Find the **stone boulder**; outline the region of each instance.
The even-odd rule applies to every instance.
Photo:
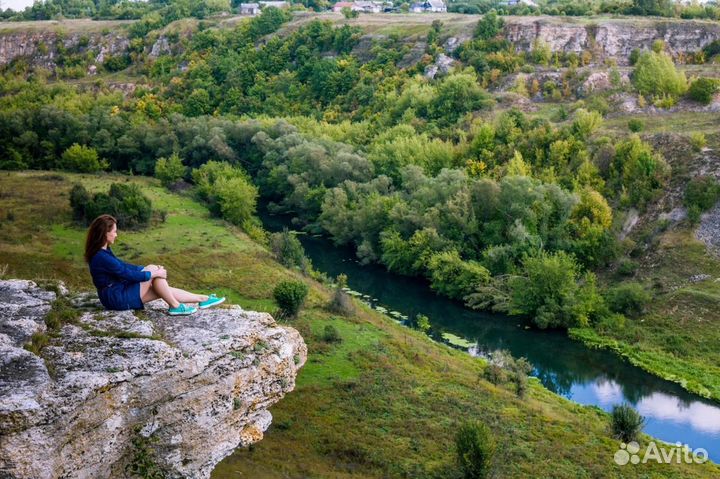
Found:
[[[161,300],[149,304],[144,312],[110,312],[101,309],[94,294],[76,300],[77,318],[66,320],[60,329],[42,336],[49,341],[37,355],[22,346],[46,332],[45,318],[57,296],[30,281],[9,280],[0,282],[0,477],[41,479],[62,477],[83,478],[122,478],[140,466],[161,471],[169,478],[208,478],[215,465],[236,448],[260,441],[272,418],[267,409],[294,388],[297,371],[306,361],[307,349],[297,330],[277,324],[269,314],[245,311],[235,306],[200,311],[189,317],[169,317],[162,311],[166,306]]]

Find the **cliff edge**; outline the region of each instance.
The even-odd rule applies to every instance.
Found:
[[[215,465],[238,447],[260,441],[272,418],[267,409],[294,388],[296,375],[306,360],[307,348],[297,330],[278,325],[269,314],[246,311],[236,307],[200,311],[188,317],[169,317],[162,311],[163,302],[150,303],[144,312],[103,312],[93,294],[72,299],[74,314],[57,313],[59,293],[42,289],[30,280],[0,280],[0,477],[39,479],[61,477],[85,478],[124,477],[129,473],[155,471],[164,473],[165,477],[208,478]],[[53,324],[46,319],[52,308],[61,321]]]

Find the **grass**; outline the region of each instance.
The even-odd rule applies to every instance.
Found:
[[[295,390],[270,409],[275,420],[261,443],[239,450],[219,464],[213,473],[215,479],[244,477],[279,478],[295,477],[378,478],[385,477],[458,478],[453,449],[454,432],[465,420],[480,420],[491,428],[499,447],[493,466],[497,477],[548,477],[563,478],[602,477],[718,477],[720,469],[713,465],[669,465],[647,464],[621,469],[612,460],[619,443],[611,437],[609,416],[597,408],[580,406],[553,394],[531,380],[526,399],[518,399],[509,386],[495,386],[481,378],[484,362],[454,349],[431,342],[424,334],[410,330],[358,303],[356,315],[341,318],[326,310],[333,291],[277,264],[264,248],[252,242],[241,232],[209,216],[205,209],[190,199],[168,193],[148,178],[127,178],[140,185],[156,206],[168,210],[167,221],[142,232],[120,232],[117,255],[137,263],[150,262],[167,266],[172,283],[195,290],[222,289],[232,303],[273,312],[272,289],[279,281],[292,278],[305,280],[311,288],[305,308],[291,325],[300,331],[309,347],[308,363],[299,372]],[[80,256],[84,228],[71,222],[67,193],[74,181],[81,181],[88,189],[101,191],[112,181],[125,181],[126,177],[111,175],[92,176],[66,175],[49,180],[47,173],[29,173],[4,173],[0,175],[0,210],[13,209],[15,220],[0,222],[0,264],[9,264],[9,277],[62,279],[74,290],[91,289],[90,278]],[[325,341],[323,332],[328,324],[337,330],[342,341]]]
[[[569,335],[592,347],[600,347],[612,350],[626,358],[632,363],[656,375],[678,383],[688,391],[720,402],[720,296],[720,261],[707,253],[703,244],[694,239],[691,230],[685,228],[664,232],[658,239],[657,248],[637,262],[640,267],[634,279],[643,283],[653,290],[654,297],[645,314],[639,318],[627,320],[623,328],[610,331],[596,331],[588,328],[571,330]],[[690,283],[690,277],[698,274],[709,274],[711,279],[698,283]]]

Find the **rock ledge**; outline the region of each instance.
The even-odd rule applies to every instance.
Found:
[[[235,449],[261,440],[272,419],[267,409],[294,388],[296,373],[306,360],[307,348],[297,330],[278,325],[269,314],[245,311],[237,307],[201,311],[189,317],[169,317],[163,313],[161,301],[142,312],[102,312],[93,296],[78,299],[86,307],[76,320],[62,326],[37,355],[23,348],[35,333],[46,333],[45,317],[57,295],[29,281],[13,280],[0,282],[0,477],[41,479],[63,477],[83,478],[122,477],[140,462],[163,471],[166,477],[207,478],[216,464]]]

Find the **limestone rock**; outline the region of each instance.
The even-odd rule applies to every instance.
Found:
[[[439,54],[436,60],[433,64],[427,66],[425,70],[425,76],[430,79],[434,79],[438,74],[442,75],[446,75],[451,69],[456,60],[444,54]]]
[[[85,478],[125,478],[125,470],[144,446],[151,452],[151,460],[171,478],[208,478],[214,466],[237,447],[260,441],[272,418],[267,409],[294,388],[296,373],[306,360],[307,349],[297,330],[277,325],[270,315],[237,308],[204,310],[187,317],[167,317],[163,301],[150,303],[144,312],[111,312],[87,306],[96,302],[92,297],[78,300],[86,310],[74,321],[65,325],[38,356],[22,347],[35,332],[45,332],[44,318],[56,294],[43,290],[31,281],[0,281],[0,477],[43,479],[62,477]]]

